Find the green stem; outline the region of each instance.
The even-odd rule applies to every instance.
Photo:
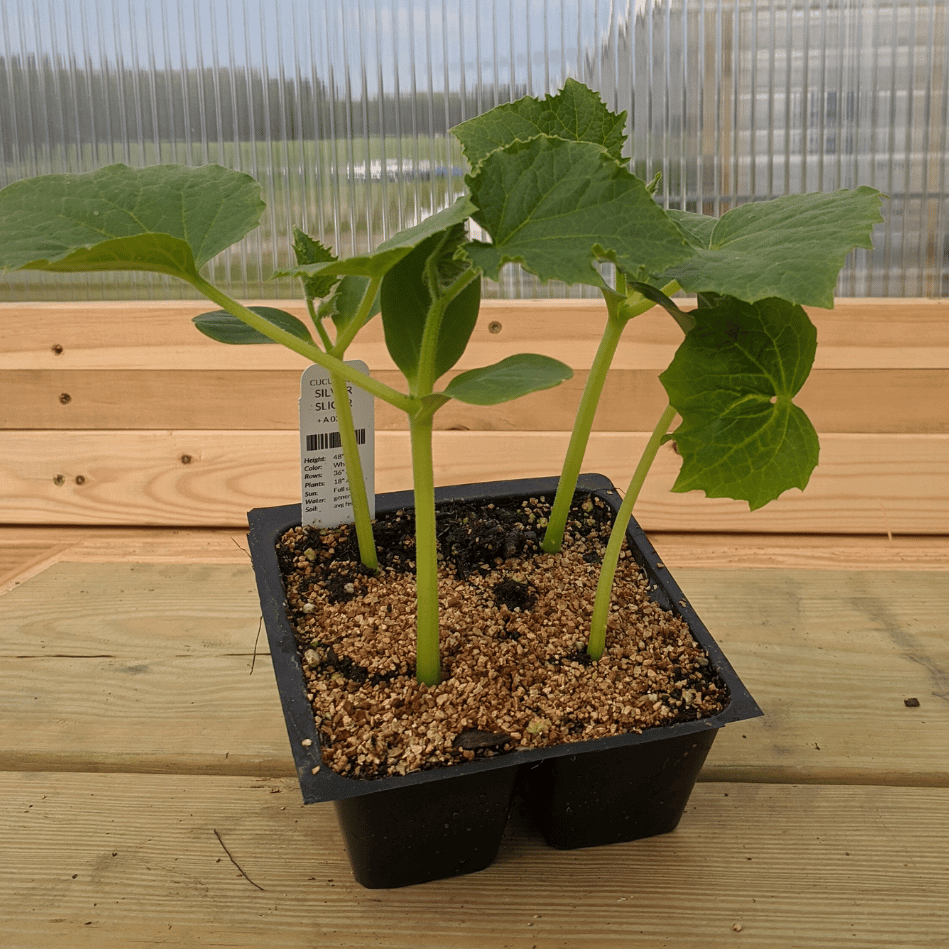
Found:
[[[319,317],[313,304],[313,298],[308,296],[306,299],[306,303],[310,317],[316,328],[326,351],[330,352],[332,348],[332,342],[323,324],[323,320]]]
[[[333,351],[340,354],[344,352],[360,329],[365,325],[377,296],[382,280],[382,276],[370,278],[370,279],[355,316],[338,335]]]
[[[570,507],[576,487],[602,391],[607,378],[609,369],[625,325],[616,316],[616,308],[607,297],[609,316],[586,383],[565,457],[557,491],[541,547],[546,553],[556,553],[560,551]]]
[[[421,399],[432,393],[436,379],[436,361],[442,321],[448,306],[466,287],[480,276],[480,271],[469,267],[458,278],[434,299],[425,322],[420,349],[418,370],[416,375],[415,396]]]
[[[433,421],[432,412],[423,410],[410,417],[410,429],[416,528],[416,577],[417,613],[416,677],[419,681],[433,687],[440,679],[437,549],[432,448]]]
[[[378,571],[378,561],[373,532],[365,480],[354,424],[348,388],[344,379],[337,373],[331,371],[330,376],[335,402],[341,442],[345,463],[356,532],[361,561],[366,568],[374,573]]]
[[[373,573],[378,572],[378,562],[366,485],[346,381],[338,372],[330,371],[330,379],[337,411],[337,418],[346,469],[358,546],[362,564]],[[338,336],[334,346],[331,342],[321,320],[315,312],[312,297],[307,297],[307,306],[328,353],[343,359],[345,355],[345,350],[355,333]],[[378,281],[371,281],[356,316],[349,326],[361,327],[365,321],[367,312],[373,302],[378,289]]]
[[[597,408],[620,337],[628,322],[656,305],[634,290],[623,297],[620,292],[604,291],[608,314],[607,324],[591,368],[575,421],[547,528],[541,546],[546,553],[557,553],[561,549],[568,514],[583,462]],[[679,284],[674,281],[662,288],[663,293],[670,295],[680,289]],[[617,272],[617,291],[626,291],[626,282],[622,272]]]
[[[193,286],[223,309],[269,338],[276,342],[333,372],[338,372],[341,377],[405,412],[412,413],[418,409],[418,401],[358,371],[336,356],[324,352],[316,346],[276,326],[234,300],[199,276],[188,280]]]
[[[596,661],[601,657],[605,648],[605,640],[613,581],[623,542],[635,502],[638,498],[647,474],[655,458],[663,438],[671,426],[677,412],[670,404],[663,413],[649,439],[633,475],[615,520],[603,559],[595,598],[587,651],[590,658]]]

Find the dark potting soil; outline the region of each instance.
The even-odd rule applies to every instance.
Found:
[[[572,506],[562,552],[548,555],[538,547],[551,506],[547,498],[488,503],[456,500],[437,508],[442,679],[434,688],[415,681],[414,512],[409,509],[382,515],[373,525],[381,570],[373,576],[361,566],[354,528],[292,528],[280,540],[277,551],[287,595],[288,614],[296,636],[326,766],[349,777],[376,778],[507,753],[517,747],[539,747],[601,737],[713,716],[728,704],[727,690],[683,621],[654,602],[639,566],[624,547],[615,579],[605,654],[593,663],[585,651],[600,563],[612,523],[612,510],[598,497],[578,493]]]

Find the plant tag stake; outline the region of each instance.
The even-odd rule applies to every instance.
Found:
[[[328,371],[315,363],[305,370],[301,379],[301,395],[299,403],[302,492],[301,512],[303,525],[330,528],[354,522],[354,518],[334,394]],[[371,518],[375,516],[374,464],[374,400],[372,395],[364,390],[347,383],[356,437],[368,498]],[[363,361],[347,361],[347,365],[369,375],[368,367]]]

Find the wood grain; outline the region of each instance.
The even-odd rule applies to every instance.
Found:
[[[292,772],[264,636],[259,634],[259,610],[250,564],[216,565],[122,564],[59,563],[0,597],[0,686],[6,727],[0,740],[0,767],[9,770],[87,770],[214,774],[284,775]],[[949,642],[945,635],[945,617],[949,612],[949,573],[775,570],[740,571],[677,569],[675,577],[767,715],[722,730],[704,771],[704,779],[949,786]],[[912,696],[921,701],[917,710],[902,704]]]
[[[209,309],[207,302],[0,303],[0,369],[142,369],[259,370],[302,369],[303,359],[279,346],[226,347],[215,343],[194,330],[190,317]],[[911,299],[841,300],[830,310],[807,308],[819,334],[817,369],[905,368],[949,370],[949,301]],[[597,300],[486,301],[461,368],[472,368],[522,350],[569,355],[569,364],[581,370],[590,366],[605,318],[604,304]],[[617,369],[664,369],[681,339],[681,332],[658,307],[629,323],[613,364]],[[349,353],[379,370],[394,369],[385,349],[378,320],[366,326]],[[276,306],[307,320],[305,308],[292,300],[255,301]]]
[[[846,944],[868,949],[937,949],[949,943],[949,903],[943,898],[949,851],[949,791],[936,789],[699,785],[676,832],[634,843],[581,851],[551,851],[518,817],[511,821],[496,864],[481,873],[394,891],[364,891],[352,881],[330,806],[302,807],[293,781],[214,777],[23,773],[0,775],[0,846],[8,859],[0,872],[0,917],[9,949],[127,949],[132,946],[320,947],[324,949],[484,949],[613,949],[703,946],[709,949],[837,949]],[[241,869],[236,868],[221,847],[222,840]]]
[[[228,370],[27,370],[0,371],[0,428],[50,430],[115,429],[298,429],[299,371]],[[820,433],[949,433],[949,369],[816,369],[796,400]],[[435,428],[489,431],[570,431],[589,373],[580,370],[568,383],[494,407],[479,407],[451,401],[435,416]],[[594,428],[599,431],[650,431],[668,402],[656,370],[613,370],[604,389]],[[377,430],[406,430],[407,416],[385,403],[376,403]],[[377,371],[374,377],[393,388],[404,389],[404,380],[394,371]],[[458,373],[446,374],[444,383]]]
[[[146,431],[116,432],[103,431],[47,433],[9,431],[0,433],[0,523],[213,526],[243,526],[248,508],[299,501],[297,436],[294,432]],[[821,461],[805,493],[792,490],[767,507],[751,514],[743,502],[705,498],[701,492],[670,494],[680,464],[670,444],[661,450],[637,507],[637,518],[649,530],[745,531],[888,534],[949,534],[949,435],[830,435],[823,436]],[[543,432],[437,432],[434,443],[436,484],[451,484],[559,473],[567,435]],[[603,472],[618,485],[626,486],[647,437],[644,433],[594,433],[587,452],[586,470]],[[376,440],[377,491],[404,489],[411,486],[407,432],[380,432]]]

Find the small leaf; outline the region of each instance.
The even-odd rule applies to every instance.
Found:
[[[668,369],[659,376],[671,403],[683,420],[668,438],[673,439],[683,460],[673,491],[705,490],[707,496],[746,500],[754,511],[792,487],[804,488],[819,458],[818,436],[804,412],[792,402],[809,374],[816,349],[816,330],[802,307],[772,298],[751,305],[725,296],[712,306],[694,310],[696,325],[685,338]]]
[[[488,276],[496,280],[502,264],[516,261],[544,281],[552,279],[603,286],[603,280],[594,265],[596,260],[611,260],[628,273],[665,269],[693,254],[684,237],[648,192],[645,184],[596,145],[585,142],[569,142],[542,136],[524,144],[518,143],[493,152],[482,164],[477,173],[466,178],[478,211],[472,217],[492,236],[493,245],[473,241],[464,248],[467,255]]]
[[[694,320],[689,312],[681,310],[676,303],[658,288],[647,283],[634,281],[627,281],[626,286],[627,290],[633,290],[652,302],[661,306],[676,320],[683,332],[687,332],[694,327]]]
[[[622,160],[622,150],[626,140],[625,129],[627,114],[623,112],[618,114],[611,112],[597,93],[575,79],[567,79],[563,87],[557,94],[541,99],[527,97],[494,108],[453,128],[452,132],[462,144],[464,154],[473,169],[478,166],[490,153],[515,141],[528,141],[539,134],[571,141],[591,142],[602,147],[617,160]]]
[[[464,223],[475,208],[466,196],[461,196],[449,207],[425,219],[421,223],[405,229],[378,245],[376,252],[351,257],[331,263],[318,263],[293,267],[276,271],[274,277],[342,276],[347,275],[374,278],[382,277],[414,248],[433,235],[454,225]]]
[[[682,212],[670,212],[696,250],[692,258],[665,271],[663,280],[675,279],[687,291],[700,292],[713,291],[750,302],[777,296],[790,302],[831,308],[837,278],[848,254],[856,247],[872,249],[870,236],[873,225],[882,222],[880,206],[883,196],[873,188],[861,187],[855,190],[785,196],[770,201],[747,204],[727,212],[710,227],[711,218]]]
[[[345,331],[357,316],[370,282],[368,278],[348,275],[343,277],[338,283],[334,292],[320,305],[318,313],[321,318],[331,317],[338,333]],[[378,293],[375,300],[366,316],[365,323],[378,314],[380,309]]]
[[[297,264],[307,264],[336,262],[337,256],[320,242],[312,238],[299,228],[293,227],[293,249]],[[330,294],[336,284],[338,278],[321,275],[301,277],[305,295],[308,300],[322,299]]]
[[[199,331],[216,341],[233,345],[241,345],[273,343],[272,339],[248,325],[227,311],[221,310],[197,315],[192,320]],[[274,308],[263,306],[250,306],[249,309],[273,325],[294,335],[307,342],[312,343],[312,338],[305,324],[288,312]]]
[[[15,182],[0,192],[0,269],[24,268],[64,272],[120,270],[145,270],[192,278],[202,265],[255,228],[265,206],[260,197],[260,186],[250,176],[214,165],[193,168],[177,165],[163,165],[134,169],[118,163],[90,173],[43,176]]]
[[[435,300],[449,283],[466,269],[466,264],[456,258],[456,252],[466,237],[463,225],[457,224],[442,232],[430,236],[387,272],[381,284],[380,299],[386,343],[390,354],[410,383],[415,380],[419,369],[426,326]],[[469,284],[448,305],[442,318],[436,346],[434,378],[438,378],[454,366],[463,353],[476,324],[480,302],[480,278]],[[430,263],[437,273],[438,287],[429,286],[428,272]]]
[[[527,394],[556,386],[573,377],[573,371],[566,365],[558,360],[535,354],[521,354],[508,357],[492,365],[467,371],[452,379],[444,390],[444,394],[467,404],[490,406],[513,400]]]

